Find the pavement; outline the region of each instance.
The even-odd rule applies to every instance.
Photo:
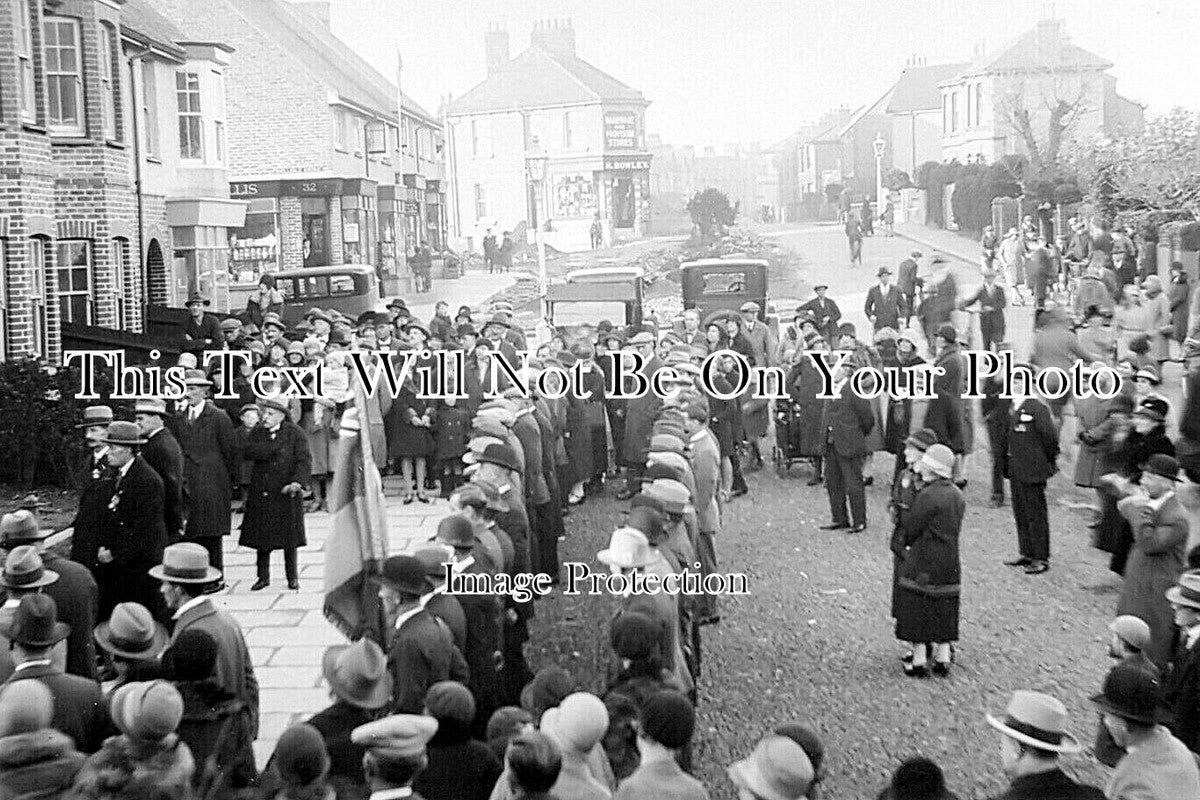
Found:
[[[324,590],[323,578],[325,545],[332,532],[332,516],[325,511],[306,515],[307,546],[299,551],[300,590],[286,590],[281,555],[276,555],[272,567],[272,585],[256,593],[249,590],[255,579],[255,550],[238,546],[236,534],[225,539],[225,577],[228,589],[213,599],[229,611],[242,627],[260,687],[260,736],[253,746],[260,769],[269,758],[281,733],[293,723],[302,721],[331,703],[321,677],[320,658],[328,646],[346,643],[345,637],[325,619],[323,612]],[[389,554],[408,553],[435,535],[438,521],[450,512],[447,500],[436,499],[429,503],[404,505],[398,496],[398,478],[384,478],[386,500]],[[240,528],[240,515],[234,515],[233,530]]]

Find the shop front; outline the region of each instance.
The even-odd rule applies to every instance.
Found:
[[[604,170],[598,176],[598,183],[603,193],[603,216],[615,231],[629,232],[636,236],[641,235],[645,226],[649,192],[650,155],[636,155],[604,156]]]
[[[245,220],[241,227],[231,231],[228,240],[228,280],[231,304],[236,308],[257,286],[262,276],[284,270],[349,263],[379,265],[377,191],[376,181],[365,179],[320,178],[291,180],[241,181],[230,183],[230,197],[248,202]]]
[[[200,292],[219,305],[226,302],[231,273],[229,261],[232,233],[244,228],[249,211],[245,202],[217,198],[167,199],[166,206],[167,223],[170,227],[173,255],[170,274],[165,276],[166,306],[181,306],[192,292]]]

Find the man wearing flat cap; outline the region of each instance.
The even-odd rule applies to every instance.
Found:
[[[1118,665],[1142,670],[1154,679],[1159,680],[1162,672],[1146,655],[1144,651],[1150,644],[1151,633],[1149,625],[1139,617],[1128,615],[1117,616],[1109,625],[1110,637],[1108,652],[1109,657],[1116,660]],[[1093,750],[1098,762],[1114,768],[1124,753],[1123,747],[1117,744],[1101,718]]]
[[[379,595],[393,632],[387,660],[395,685],[391,709],[397,713],[418,713],[423,709],[425,696],[430,685],[444,680],[454,680],[467,685],[470,679],[469,671],[463,656],[455,644],[449,628],[421,605],[420,600],[430,589],[423,564],[411,555],[390,556],[383,565]]]
[[[363,771],[371,794],[368,800],[399,800],[403,798],[422,800],[411,788],[413,781],[428,764],[427,746],[438,730],[438,721],[428,716],[412,714],[396,714],[360,726],[351,732],[351,742],[367,749],[363,761]]]
[[[778,350],[778,341],[774,332],[761,320],[760,315],[762,310],[758,303],[750,301],[743,304],[739,309],[743,324],[743,332],[750,344],[755,366],[775,366],[775,356]]]

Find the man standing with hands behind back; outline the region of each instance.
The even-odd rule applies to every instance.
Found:
[[[875,425],[869,401],[856,395],[847,384],[851,371],[844,365],[835,370],[832,390],[833,398],[824,401],[822,426],[825,432],[825,477],[832,518],[831,524],[820,526],[822,530],[848,529],[848,533],[859,533],[866,529],[866,513],[863,474],[864,459],[868,452],[866,438]],[[846,512],[847,501],[850,509],[850,520]]]
[[[1023,567],[1027,575],[1041,574],[1049,569],[1049,541],[1050,535],[1045,490],[1048,479],[1056,473],[1059,452],[1058,431],[1048,406],[1036,397],[1018,394],[1029,389],[1033,374],[1029,365],[1021,365],[1018,370],[1025,373],[1015,380],[1010,414],[1006,430],[1005,473],[1009,480],[1019,551],[1018,559],[1005,562],[1008,566]]]

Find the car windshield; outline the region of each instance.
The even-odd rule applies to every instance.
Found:
[[[702,292],[706,295],[729,294],[737,294],[746,291],[747,283],[747,275],[745,271],[738,270],[734,271],[708,272],[703,275],[703,285]]]

